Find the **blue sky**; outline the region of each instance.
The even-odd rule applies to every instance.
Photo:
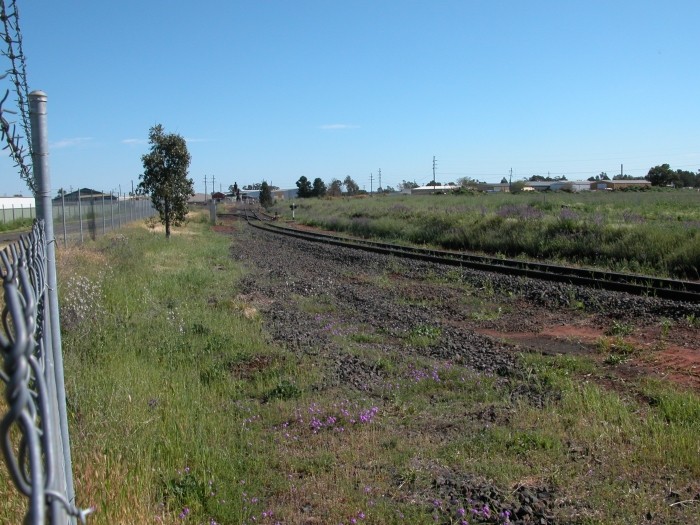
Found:
[[[47,92],[51,173],[53,189],[87,187],[107,191],[137,183],[149,128],[158,123],[186,138],[192,158],[190,173],[198,192],[204,191],[204,177],[223,187],[266,181],[288,189],[303,175],[311,180],[353,177],[361,187],[377,189],[379,168],[383,186],[397,186],[402,180],[431,181],[433,155],[437,160],[437,181],[446,182],[465,176],[496,182],[513,170],[513,181],[534,174],[566,175],[569,181],[605,172],[644,176],[650,167],[662,163],[696,172],[700,167],[699,97],[700,1],[462,1],[210,0],[32,1],[18,0],[30,88]],[[2,194],[29,193],[10,162],[2,158]]]

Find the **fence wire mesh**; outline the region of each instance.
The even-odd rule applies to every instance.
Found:
[[[3,354],[3,365],[0,376],[5,386],[6,413],[0,422],[0,446],[12,480],[20,494],[28,499],[24,520],[26,524],[63,523],[78,518],[83,524],[91,509],[81,510],[70,501],[65,491],[65,478],[72,474],[66,471],[56,405],[57,394],[53,366],[50,311],[47,307],[47,268],[46,243],[43,221],[36,221],[31,233],[0,252],[0,269],[4,293],[0,342]]]

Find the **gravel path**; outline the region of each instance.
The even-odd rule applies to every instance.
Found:
[[[298,355],[314,355],[325,370],[314,389],[351,388],[379,397],[387,377],[377,360],[347,353],[337,343],[338,335],[348,336],[388,355],[416,355],[458,365],[494,377],[501,387],[511,392],[511,399],[523,400],[540,407],[558,392],[522,381],[525,373],[517,357],[520,348],[500,338],[483,335],[484,329],[538,333],[545,325],[569,323],[603,328],[613,321],[634,323],[638,326],[657,322],[660,317],[673,320],[700,318],[700,305],[676,304],[669,301],[625,295],[437,265],[309,242],[242,226],[235,236],[231,255],[252,269],[241,284],[243,300],[260,311],[272,340]],[[433,465],[433,496],[447,502],[467,498],[489,508],[494,515],[509,510],[512,523],[555,523],[556,493],[551,487],[522,487],[508,492],[479,478]],[[507,420],[508,413],[477,413],[469,416],[481,420]],[[441,431],[450,432],[449,423]]]

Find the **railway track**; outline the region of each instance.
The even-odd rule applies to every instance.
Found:
[[[273,221],[273,217],[246,209],[241,215],[251,226],[278,234],[291,236],[311,241],[365,250],[373,252],[436,263],[456,266],[550,281],[554,281],[590,287],[691,303],[700,303],[700,282],[686,281],[607,271],[476,255],[460,252],[412,247],[316,232],[304,231],[281,225]]]

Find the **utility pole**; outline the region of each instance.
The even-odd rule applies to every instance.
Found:
[[[370,194],[372,194],[373,190],[373,173],[371,173],[370,176]]]
[[[212,200],[213,198],[213,194],[215,191],[215,178],[216,177],[212,176]]]
[[[624,177],[623,168],[623,164],[621,164],[621,169],[620,173],[621,179]]]
[[[433,177],[433,182],[435,182],[436,178],[436,171],[437,163],[436,158],[437,157],[433,156],[433,163],[432,167]]]
[[[381,168],[379,168],[378,171],[378,188],[381,189],[382,189],[381,176]]]
[[[509,192],[513,191],[512,190],[512,173],[513,171],[511,166],[510,170],[509,183]]]
[[[207,182],[207,177],[205,174],[204,180],[205,184],[204,201],[206,204],[207,198],[208,187]]]

